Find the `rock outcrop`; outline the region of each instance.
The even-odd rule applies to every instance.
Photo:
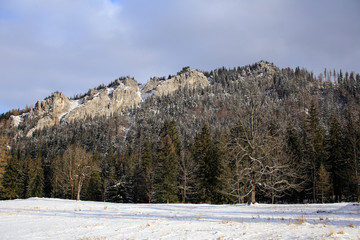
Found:
[[[87,117],[104,116],[109,116],[115,113],[120,113],[128,109],[138,106],[142,100],[139,85],[133,78],[125,78],[116,80],[110,86],[97,89],[90,89],[86,95],[78,99],[70,99],[62,93],[55,92],[49,97],[40,102],[39,100],[29,114],[12,117],[13,127],[17,127],[20,123],[25,122],[25,124],[30,121],[35,122],[34,126],[28,130],[26,136],[30,137],[35,130],[40,130],[46,127],[50,127],[58,123],[69,122],[76,120],[81,120]]]
[[[90,90],[88,95],[81,99],[76,100],[72,100],[73,109],[68,113],[64,114],[61,120],[69,122],[69,121],[77,119],[83,119],[87,117],[104,116],[109,116],[115,113],[119,113],[127,109],[135,107],[141,102],[141,95],[140,90],[138,84],[135,80],[130,78],[128,78],[121,80],[116,80],[113,85],[103,89],[95,91],[96,90]]]
[[[209,82],[206,76],[202,72],[192,69],[188,68],[184,68],[179,74],[167,80],[160,80],[156,78],[151,79],[145,86],[142,92],[147,93],[153,91],[153,96],[163,96],[168,95],[172,93],[181,88],[186,88],[184,87],[193,88],[204,88],[208,86]]]
[[[38,101],[33,109],[29,113],[11,117],[13,127],[19,127],[20,124],[25,124],[23,133],[30,138],[35,130],[40,130],[46,127],[50,127],[56,124],[68,123],[74,120],[81,120],[89,117],[104,116],[108,117],[114,114],[119,114],[127,110],[138,106],[150,96],[165,96],[171,94],[180,89],[187,88],[204,88],[208,86],[209,82],[207,78],[202,72],[186,67],[175,76],[171,77],[167,80],[163,79],[153,78],[140,90],[139,85],[133,78],[124,78],[118,79],[106,87],[104,86],[89,90],[88,93],[76,99],[70,99],[62,93],[57,92],[42,101]]]

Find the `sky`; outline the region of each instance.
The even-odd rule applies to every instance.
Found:
[[[224,66],[228,68],[247,65],[263,60],[272,62],[280,68],[300,66],[318,75],[325,69],[360,72],[360,0],[195,0],[34,0],[0,0],[0,113],[32,105],[48,96],[53,92],[59,91],[70,97],[102,84],[106,85],[117,78],[123,76],[132,76],[140,83],[144,83],[154,76],[166,76],[175,74],[185,66],[208,71]]]

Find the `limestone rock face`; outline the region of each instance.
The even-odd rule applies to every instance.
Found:
[[[104,116],[109,116],[114,113],[119,113],[127,109],[138,106],[142,100],[139,85],[133,78],[126,78],[124,79],[119,79],[112,83],[110,86],[99,89],[91,89],[86,95],[79,99],[69,99],[62,93],[54,93],[49,97],[40,102],[40,101],[37,102],[33,110],[26,116],[17,116],[12,117],[14,127],[16,127],[22,122],[30,121],[35,122],[35,126],[30,129],[26,135],[30,138],[35,130],[40,130],[46,127],[51,127],[57,123],[70,122],[73,120],[81,120],[87,117]]]
[[[35,126],[27,134],[27,136],[31,136],[34,131],[43,129],[45,127],[50,127],[54,125],[59,122],[59,116],[65,112],[69,111],[70,106],[70,102],[68,98],[62,93],[56,92],[49,97],[40,102],[40,101],[37,102],[33,110],[26,116],[21,116],[23,121],[32,120],[37,122]]]
[[[70,104],[69,100],[63,93],[59,93],[57,92],[52,94],[52,95],[41,102],[39,100],[35,106],[33,114],[40,116],[44,115],[50,115],[54,118],[58,117],[61,114],[69,110]]]
[[[130,108],[137,106],[141,101],[140,90],[138,84],[135,80],[130,78],[127,78],[123,80],[117,80],[112,86],[96,91],[98,92],[89,91],[90,95],[85,96],[83,100],[71,100],[73,107],[70,112],[63,116],[62,121],[66,121],[68,122],[75,119],[83,119],[87,117],[104,116],[109,116],[114,113],[118,113]]]
[[[35,130],[40,130],[46,127],[51,127],[57,124],[68,123],[74,120],[82,120],[88,117],[93,117],[102,116],[109,117],[114,114],[118,114],[132,108],[137,107],[150,96],[164,96],[172,93],[179,89],[186,88],[204,88],[208,86],[209,82],[206,76],[201,72],[188,68],[184,68],[181,72],[167,80],[163,79],[153,78],[140,91],[139,84],[132,78],[124,78],[118,79],[106,87],[103,86],[95,89],[90,89],[88,93],[77,99],[70,99],[62,93],[57,92],[42,101],[38,101],[33,109],[29,112],[20,116],[12,116],[11,120],[13,127],[17,127],[21,124],[25,124],[24,133],[30,138]]]
[[[166,81],[165,80],[157,78],[158,77],[153,77],[155,78],[151,78],[146,84],[142,90],[142,93],[148,93],[155,90],[159,84],[160,85],[162,82]]]
[[[207,78],[203,73],[193,69],[188,68],[184,68],[179,74],[167,80],[159,80],[155,78],[150,80],[145,86],[141,92],[146,93],[150,91],[154,91],[153,94],[155,96],[163,96],[168,95],[172,93],[181,88],[189,87],[190,88],[204,88],[208,86],[209,82]]]

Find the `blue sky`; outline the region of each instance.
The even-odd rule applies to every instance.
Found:
[[[15,108],[22,108],[46,97],[55,91],[60,91],[69,96],[84,92],[103,83],[108,83],[120,76],[133,76],[138,82],[143,83],[153,76],[165,76],[176,73],[184,66],[205,70],[210,70],[223,66],[230,68],[250,64],[260,60],[266,60],[274,63],[280,67],[304,67],[318,75],[324,68],[360,72],[360,1],[356,0],[254,0],[250,1],[234,0],[178,0],[171,1],[119,0],[0,0],[0,113]]]

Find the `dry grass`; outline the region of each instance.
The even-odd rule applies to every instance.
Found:
[[[307,222],[305,218],[303,216],[300,218],[296,219],[296,223],[299,224],[303,224]]]
[[[294,224],[290,225],[290,229],[293,230],[299,229],[298,228],[298,226],[296,225],[292,225]]]
[[[355,228],[355,224],[351,222],[350,222],[348,226],[352,228]]]
[[[233,222],[234,221],[228,220],[224,220],[218,223],[221,224],[229,224]]]
[[[105,210],[109,207],[107,206],[105,206],[104,209]]]
[[[330,230],[329,236],[337,235],[336,234],[336,233],[335,229],[331,227]]]

